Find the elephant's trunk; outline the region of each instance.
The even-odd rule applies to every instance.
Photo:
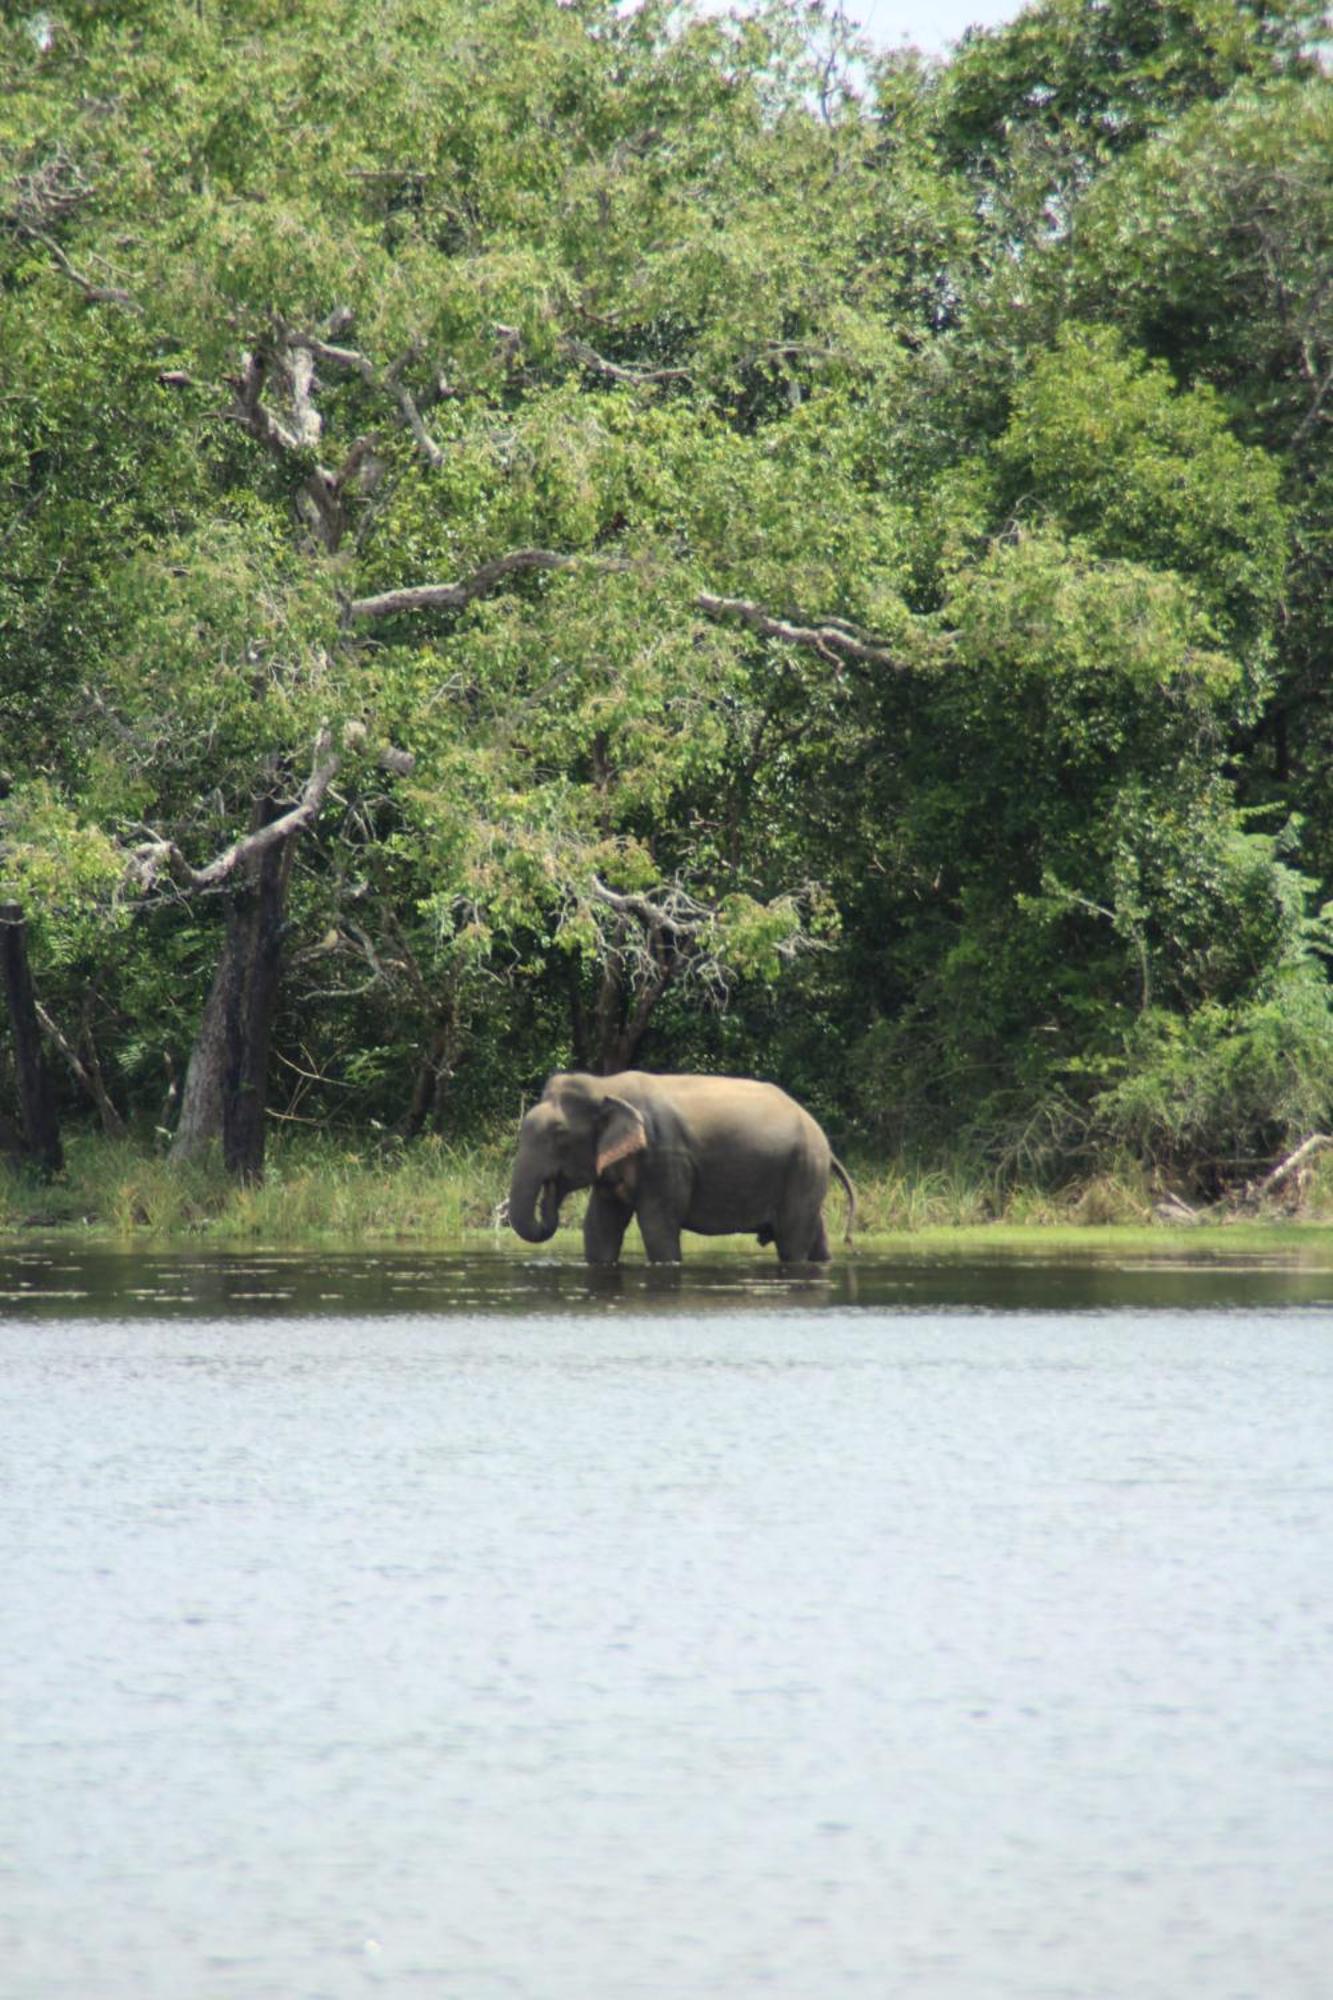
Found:
[[[516,1168],[511,1185],[508,1212],[510,1224],[520,1237],[531,1243],[544,1243],[554,1234],[558,1225],[560,1194],[555,1178],[540,1179],[537,1173]]]

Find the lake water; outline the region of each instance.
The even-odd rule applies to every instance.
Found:
[[[486,2000],[1326,2000],[1333,1966],[1333,1268],[1312,1264],[855,1262],[818,1281],[785,1280],[761,1257],[598,1277],[557,1258],[100,1256],[36,1250],[0,1257],[0,1682],[0,1990],[7,2000],[334,2000],[378,1994]]]

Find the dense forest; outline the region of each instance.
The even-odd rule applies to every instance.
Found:
[[[702,1068],[777,1078],[862,1152],[916,1157],[965,1148],[1003,1175],[1065,1180],[1126,1159],[1178,1189],[1216,1192],[1275,1160],[1333,1117],[1333,92],[1311,0],[1046,0],[939,61],[866,46],[838,6],[781,4],[734,12],[593,0],[17,0],[0,25],[0,851],[9,1012],[0,1022],[0,1103],[22,1148],[27,1008],[60,1112],[259,1172],[266,1128],[465,1133],[495,1129],[558,1067]]]

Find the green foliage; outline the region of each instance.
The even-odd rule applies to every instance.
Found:
[[[1223,407],[1205,386],[1175,394],[1168,370],[1128,354],[1106,329],[1063,329],[1052,354],[1039,356],[1015,397],[1010,424],[998,447],[1002,501],[1020,518],[1034,506],[1045,510],[1066,532],[1086,537],[1104,557],[1127,557],[1188,578],[1212,617],[1220,639],[1243,659],[1251,659],[1271,628],[1283,577],[1286,548],[1277,464],[1263,452],[1241,446],[1228,430]]]
[[[114,841],[59,797],[49,781],[38,778],[16,787],[0,804],[0,899],[21,903],[29,920],[31,944],[53,967],[64,969],[105,947],[108,931],[127,922],[127,912],[117,899],[124,872],[124,860]]]
[[[1250,1177],[1328,1122],[1333,1103],[1333,1024],[1324,977],[1306,968],[1294,968],[1249,1004],[1230,1008],[1209,1002],[1185,1016],[1154,1010],[1138,1021],[1117,1066],[1121,1074],[1093,1100],[1094,1134],[1205,1194]]]
[[[1265,83],[1314,70],[1312,44],[1328,31],[1318,0],[1119,0],[1091,7],[1082,0],[1041,0],[992,33],[970,31],[939,83],[935,123],[945,155],[975,174],[1009,184],[1031,182],[1038,195],[1065,200],[1105,162],[1130,152],[1199,103],[1218,100],[1246,79]]]

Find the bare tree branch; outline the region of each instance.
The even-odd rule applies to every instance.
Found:
[[[710,908],[691,896],[678,883],[669,885],[660,892],[656,901],[645,895],[615,891],[599,877],[593,876],[591,885],[595,896],[620,915],[632,916],[650,933],[670,932],[682,935],[697,933],[713,920],[714,914]]]
[[[280,334],[279,344],[244,352],[240,373],[227,379],[234,398],[228,417],[239,424],[281,463],[299,456],[307,465],[322,436],[322,420],[314,403],[314,353],[302,343]],[[336,471],[317,461],[300,486],[307,505],[308,518],[330,553],[338,549],[347,526],[342,496],[349,482],[373,452],[373,440],[360,436],[353,444],[341,469]],[[273,379],[289,404],[289,421],[281,421],[264,399],[266,386]]]
[[[305,352],[325,365],[341,368],[357,375],[369,386],[392,396],[421,454],[434,469],[444,464],[444,453],[426,429],[418,404],[402,377],[414,354],[411,349],[382,374],[365,354],[355,349],[339,345],[315,335],[283,327],[282,336],[288,346]]]
[[[541,549],[516,550],[481,566],[470,576],[455,583],[411,586],[370,597],[352,600],[347,608],[352,619],[365,622],[408,612],[462,608],[509,575],[529,570],[561,570],[575,565],[581,558]]]
[[[76,268],[57,241],[41,230],[23,226],[20,233],[29,240],[38,244],[53,258],[63,275],[76,285],[90,303],[105,303],[115,305],[133,314],[140,314],[143,308],[134,297],[122,288],[100,284]]]
[[[279,330],[282,338],[289,347],[305,351],[314,358],[328,365],[336,366],[357,374],[372,387],[378,384],[378,376],[374,366],[365,355],[356,350],[337,345],[318,336],[280,324]]]
[[[1260,1181],[1245,1190],[1246,1203],[1257,1204],[1273,1193],[1293,1174],[1302,1169],[1315,1154],[1333,1145],[1333,1137],[1319,1132],[1310,1136]]]
[[[44,1007],[37,1002],[36,1013],[39,1025],[63,1057],[75,1078],[97,1107],[105,1133],[113,1137],[123,1137],[126,1129],[123,1119],[109,1096],[96,1064],[87,1065]]]
[[[799,623],[779,617],[754,601],[699,592],[692,602],[709,618],[736,619],[761,635],[816,652],[835,663],[851,660],[902,670],[904,662],[886,647],[859,634],[841,620],[830,621],[817,625]]]
[[[262,400],[271,365],[271,357],[263,348],[243,352],[240,373],[227,379],[234,396],[233,408],[227,415],[250,432],[253,437],[280,460],[300,451],[318,440],[318,429],[313,438],[301,436],[298,431],[279,422]]]
[[[263,853],[311,825],[318,815],[325,796],[341,764],[341,756],[332,750],[332,734],[326,727],[315,741],[313,768],[296,805],[263,826],[233,842],[203,868],[193,868],[174,841],[158,840],[142,844],[133,851],[132,871],[142,889],[151,889],[164,872],[183,889],[195,892],[210,889],[225,881],[240,865],[259,858]]]
[[[628,367],[613,362],[600,355],[586,343],[573,336],[565,336],[560,343],[563,352],[589,372],[602,375],[613,381],[635,388],[649,388],[672,382],[690,383],[693,379],[690,371],[680,368],[641,369]]]
[[[136,314],[143,310],[130,293],[119,287],[100,282],[76,267],[52,231],[74,215],[93,198],[94,189],[80,168],[58,148],[53,154],[34,163],[0,187],[0,223],[8,224],[22,240],[39,245],[52,259],[63,276],[76,285],[90,303],[109,303]]]
[[[411,392],[403,382],[397,382],[392,387],[408,428],[421,454],[433,468],[438,468],[444,464],[444,452],[427,430],[418,406]]]
[[[311,773],[296,804],[283,814],[232,843],[203,868],[194,868],[175,842],[157,838],[140,844],[131,851],[131,877],[143,891],[151,890],[164,874],[186,892],[215,889],[241,867],[313,824],[343,759],[332,747],[332,732],[325,726],[315,740]],[[393,775],[408,776],[416,763],[412,753],[387,745],[376,752],[375,761],[379,768]],[[365,733],[358,723],[344,729],[344,744],[353,751],[364,749]]]
[[[627,558],[583,557],[539,549],[515,550],[482,566],[467,577],[451,583],[433,583],[411,586],[348,602],[348,617],[361,623],[410,613],[461,609],[512,574],[530,570],[558,571],[583,563],[594,569],[623,572],[632,566]],[[815,625],[779,617],[755,601],[699,591],[690,600],[693,608],[712,619],[738,621],[763,636],[816,652],[834,665],[854,661],[903,671],[906,664],[899,655],[845,621],[834,617]]]
[[[0,191],[0,214],[17,230],[32,235],[45,231],[74,215],[92,199],[94,190],[82,169],[58,146],[44,157],[30,155],[24,170],[17,172]]]

